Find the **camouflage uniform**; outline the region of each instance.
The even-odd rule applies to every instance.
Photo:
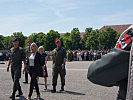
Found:
[[[25,60],[25,53],[21,47],[16,48],[12,47],[14,48],[11,48],[10,52],[10,56],[9,60],[11,60],[11,74],[13,82],[14,82],[13,87],[13,94],[14,96],[17,90],[20,92],[21,92],[21,87],[19,81],[19,80],[21,77],[22,62],[23,61]]]
[[[60,49],[55,48],[53,51],[53,62],[54,60],[52,75],[53,75],[52,84],[54,86],[58,85],[57,84],[58,73],[59,75],[60,73],[61,81],[61,85],[64,86],[65,85],[65,81],[66,69],[64,69],[66,68],[62,69],[62,65],[64,62],[64,58],[66,58],[66,52],[64,48],[62,47],[58,48]]]

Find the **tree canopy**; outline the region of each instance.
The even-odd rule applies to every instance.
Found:
[[[62,44],[68,51],[68,49],[75,50],[79,50],[77,49],[83,50],[87,50],[110,49],[114,47],[116,42],[119,37],[121,33],[117,33],[117,32],[110,28],[108,28],[100,33],[99,30],[93,30],[93,28],[89,28],[91,27],[85,29],[85,33],[82,38],[80,35],[80,32],[78,28],[73,28],[71,32],[69,34],[68,32],[63,35],[60,35],[57,31],[53,30],[51,30],[46,34],[45,34],[42,32],[37,33],[33,33],[29,36],[28,37],[24,36],[22,32],[16,32],[12,34],[14,35],[8,36],[3,37],[5,36],[0,35],[0,50],[9,50],[12,46],[12,41],[14,38],[18,38],[19,40],[19,45],[22,47],[26,48],[28,39],[29,40],[31,40],[31,41],[36,43],[38,47],[41,46],[43,46],[45,50],[49,51],[53,50],[56,46],[55,41],[58,39],[60,39],[62,43]]]
[[[104,49],[110,49],[114,47],[117,40],[120,34],[113,30],[114,29],[108,28],[106,30],[101,32],[99,36],[99,43],[103,50]]]

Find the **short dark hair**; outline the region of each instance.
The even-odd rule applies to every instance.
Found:
[[[11,41],[13,42],[18,41],[18,38],[16,38]]]

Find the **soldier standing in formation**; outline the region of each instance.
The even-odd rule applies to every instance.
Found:
[[[9,97],[13,100],[15,100],[15,95],[15,94],[18,89],[18,95],[16,95],[16,97],[20,97],[18,96],[23,95],[19,81],[21,77],[22,62],[23,60],[24,62],[24,66],[26,66],[26,58],[25,53],[23,49],[24,48],[19,47],[19,43],[18,39],[14,39],[12,42],[12,43],[14,47],[10,49],[10,57],[8,63],[7,72],[9,72],[9,67],[11,63],[11,74],[13,82],[14,82],[13,87],[13,92],[11,96]]]
[[[53,79],[52,80],[53,90],[50,91],[53,93],[57,92],[56,91],[56,88],[58,76],[58,74],[60,74],[61,80],[61,90],[59,91],[64,91],[65,79],[66,71],[65,67],[66,57],[66,50],[62,47],[61,46],[61,41],[60,40],[56,40],[56,45],[58,47],[53,50],[53,73],[52,71]]]

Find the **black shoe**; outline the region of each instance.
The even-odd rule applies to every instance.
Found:
[[[53,86],[53,90],[50,91],[53,93],[57,92],[56,91],[56,86]]]
[[[25,81],[25,82],[22,83],[27,84],[29,83]]]
[[[60,91],[60,92],[64,91],[64,87],[62,87]]]
[[[123,100],[125,99],[118,98],[117,96],[116,100]]]
[[[56,93],[56,90],[52,89],[54,90],[51,90],[51,93]]]
[[[19,97],[24,94],[21,92],[17,94],[16,97]]]
[[[15,95],[12,95],[8,98],[12,98],[10,99],[15,100]]]

